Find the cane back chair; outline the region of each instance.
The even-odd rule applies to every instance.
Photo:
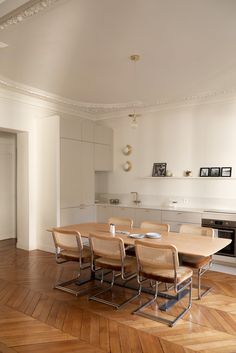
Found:
[[[114,217],[110,217],[108,220],[108,224],[114,224],[116,226],[127,226],[131,228],[133,227],[133,220],[130,218]]]
[[[94,300],[114,307],[117,309],[120,309],[138,296],[138,294],[136,293],[126,300],[119,304],[115,302],[109,301],[99,297],[100,295],[112,290],[115,283],[115,279],[119,277],[126,282],[136,277],[136,262],[135,258],[126,255],[123,239],[116,237],[98,235],[93,233],[89,235],[92,257],[92,271],[97,271],[99,267],[102,271],[101,282],[102,284],[104,281],[104,270],[107,269],[112,273],[112,278],[109,286],[89,298],[90,300]]]
[[[178,256],[178,252],[175,246],[170,244],[159,244],[142,240],[137,240],[135,243],[135,248],[137,260],[137,278],[139,285],[139,294],[141,294],[142,288],[142,283],[146,280],[151,280],[155,282],[155,292],[152,298],[138,308],[132,313],[157,321],[167,324],[172,327],[175,323],[187,313],[191,306],[192,300],[192,275],[193,271],[187,267],[179,266]],[[172,283],[175,294],[174,296],[168,296],[169,302],[165,308],[165,312],[167,310],[172,300],[177,296],[188,293],[189,297],[187,306],[172,320],[164,317],[160,314],[157,316],[144,310],[157,300],[158,295],[161,294],[158,287],[160,283]],[[158,306],[159,311],[163,309]]]
[[[205,295],[211,290],[211,287],[205,286],[201,284],[201,278],[204,273],[208,270],[209,270],[212,264],[212,256],[208,256],[206,257],[202,256],[186,255],[181,255],[181,259],[182,265],[187,266],[192,268],[192,269],[197,271],[197,286],[198,294],[197,299],[200,299]],[[180,228],[180,233],[184,233],[192,235],[199,235],[203,236],[214,237],[214,230],[211,228],[182,224]],[[202,292],[202,288],[204,289]]]
[[[158,232],[165,231],[169,232],[170,230],[170,226],[169,224],[159,223],[151,222],[147,221],[143,221],[140,226],[140,228],[145,229],[147,229],[154,232]]]
[[[91,252],[89,248],[84,246],[79,232],[70,230],[60,230],[53,227],[52,234],[55,246],[56,262],[59,264],[72,261],[72,262],[76,262],[79,264],[77,277],[67,281],[63,282],[55,283],[54,288],[74,294],[77,296],[86,292],[86,289],[79,288],[81,285],[86,283],[90,281],[90,278],[86,280],[80,280],[81,275],[83,270],[90,268],[91,262]],[[75,290],[68,287],[73,284],[74,283],[79,287]]]

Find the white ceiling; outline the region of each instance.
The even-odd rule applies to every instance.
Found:
[[[148,105],[167,100],[180,99],[209,92],[213,93],[236,88],[236,0],[84,0],[60,0],[57,4],[43,12],[31,17],[17,25],[12,25],[0,32],[0,41],[7,43],[8,47],[0,50],[0,75],[12,80],[67,98],[82,102],[104,104],[126,104],[136,100]],[[137,85],[134,93],[134,64],[129,61],[129,54],[141,54],[141,60],[136,64],[137,72]],[[7,0],[17,5],[26,1]],[[7,4],[3,2],[0,6],[0,17],[3,13],[1,9]]]

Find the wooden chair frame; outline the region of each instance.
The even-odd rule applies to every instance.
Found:
[[[192,275],[183,281],[179,282],[177,278],[178,259],[177,255],[178,253],[176,247],[172,245],[168,245],[158,244],[149,243],[139,240],[135,242],[135,247],[137,259],[137,280],[139,284],[139,295],[141,294],[142,288],[142,283],[147,280],[155,281],[155,291],[153,297],[149,300],[137,308],[133,313],[153,320],[167,324],[172,327],[189,311],[192,305]],[[187,307],[186,307],[176,316],[174,320],[170,320],[162,317],[160,317],[144,312],[145,307],[146,308],[156,301],[160,293],[159,290],[159,283],[172,283],[175,291],[177,295],[184,294],[184,291],[188,290],[189,298]],[[141,265],[140,260],[137,249],[139,245],[146,247],[162,249],[162,251],[168,250],[172,250],[173,265],[174,275],[172,279],[161,278],[161,276],[155,279],[153,275],[144,272]],[[172,301],[174,297],[168,300]],[[168,310],[168,304],[166,310]],[[158,309],[161,310],[161,308]]]
[[[205,264],[201,266],[201,264],[199,267],[193,266],[192,267],[190,263],[186,263],[186,266],[190,267],[194,270],[195,268],[197,271],[197,289],[198,293],[197,298],[193,298],[193,299],[197,299],[199,300],[204,296],[210,292],[212,288],[208,286],[204,285],[201,284],[201,278],[205,272],[209,270],[211,268],[212,264],[212,255],[209,259],[209,261]],[[180,233],[188,233],[194,235],[199,235],[211,237],[214,237],[214,229],[205,227],[188,225],[189,224],[182,224],[180,228]]]
[[[169,232],[170,230],[170,226],[169,224],[159,223],[148,221],[145,221],[141,222],[140,228],[146,229],[150,229],[150,231],[157,231],[155,232],[161,231],[165,231]]]
[[[79,264],[78,272],[77,277],[67,281],[59,282],[54,285],[54,288],[73,294],[77,296],[85,294],[89,289],[82,289],[74,290],[66,287],[74,283],[78,286],[85,284],[91,281],[91,278],[84,280],[80,280],[82,270],[88,269],[91,265],[90,261],[84,264],[83,261],[83,250],[84,248],[80,233],[76,231],[64,230],[58,230],[57,228],[53,228],[52,233],[53,238],[55,246],[55,255],[57,264],[62,264],[66,262],[78,262]],[[77,245],[77,250],[79,254],[78,258],[67,256],[63,256],[61,249],[60,243],[57,239],[56,233],[75,237]]]
[[[119,277],[127,283],[127,282],[136,277],[137,273],[131,273],[129,276],[125,271],[125,260],[126,256],[124,244],[123,239],[117,237],[113,238],[105,236],[94,234],[90,234],[89,240],[90,238],[91,254],[91,269],[94,273],[100,269],[102,269],[101,284],[104,282],[104,268],[96,268],[96,257],[99,262],[99,256],[104,256],[94,250],[93,238],[98,240],[105,241],[109,240],[110,241],[119,243],[120,257],[121,264],[120,265],[120,271],[117,272],[117,268],[113,270],[111,265],[107,268],[112,270],[105,274],[112,273],[112,279],[109,286],[101,291],[90,297],[89,300],[93,300],[116,308],[117,310],[120,309],[136,298],[140,295],[137,293],[133,295],[129,298],[121,303],[112,302],[99,297],[100,295],[112,290],[112,289],[115,284],[115,280]]]

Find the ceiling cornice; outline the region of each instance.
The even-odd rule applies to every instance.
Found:
[[[196,105],[229,101],[236,101],[236,89],[234,88],[226,90],[212,91],[186,97],[161,100],[151,103],[134,102],[110,104],[104,104],[81,102],[66,98],[13,81],[1,76],[0,77],[0,87],[9,91],[8,98],[14,99],[32,105],[43,108],[55,113],[59,113],[62,112],[88,119],[95,120],[103,120],[113,118],[126,117],[135,106],[141,114],[157,112],[164,110]]]
[[[1,17],[0,18],[0,30],[4,30],[6,28],[11,25],[17,24],[27,19],[27,18],[37,14],[41,12],[58,2],[60,0],[30,0],[21,6],[17,8],[5,15]]]

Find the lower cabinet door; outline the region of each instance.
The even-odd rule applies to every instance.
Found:
[[[100,223],[107,223],[109,218],[113,216],[114,214],[114,207],[106,205],[97,205],[96,208],[96,221]]]
[[[148,209],[136,209],[135,212],[135,226],[139,227],[142,222],[144,221],[148,221],[152,222],[161,223],[161,212],[160,210]]]
[[[95,213],[95,206],[91,205],[81,205],[77,207],[63,208],[61,209],[60,222],[61,226],[65,225],[81,223],[90,222],[95,222],[96,220]]]

